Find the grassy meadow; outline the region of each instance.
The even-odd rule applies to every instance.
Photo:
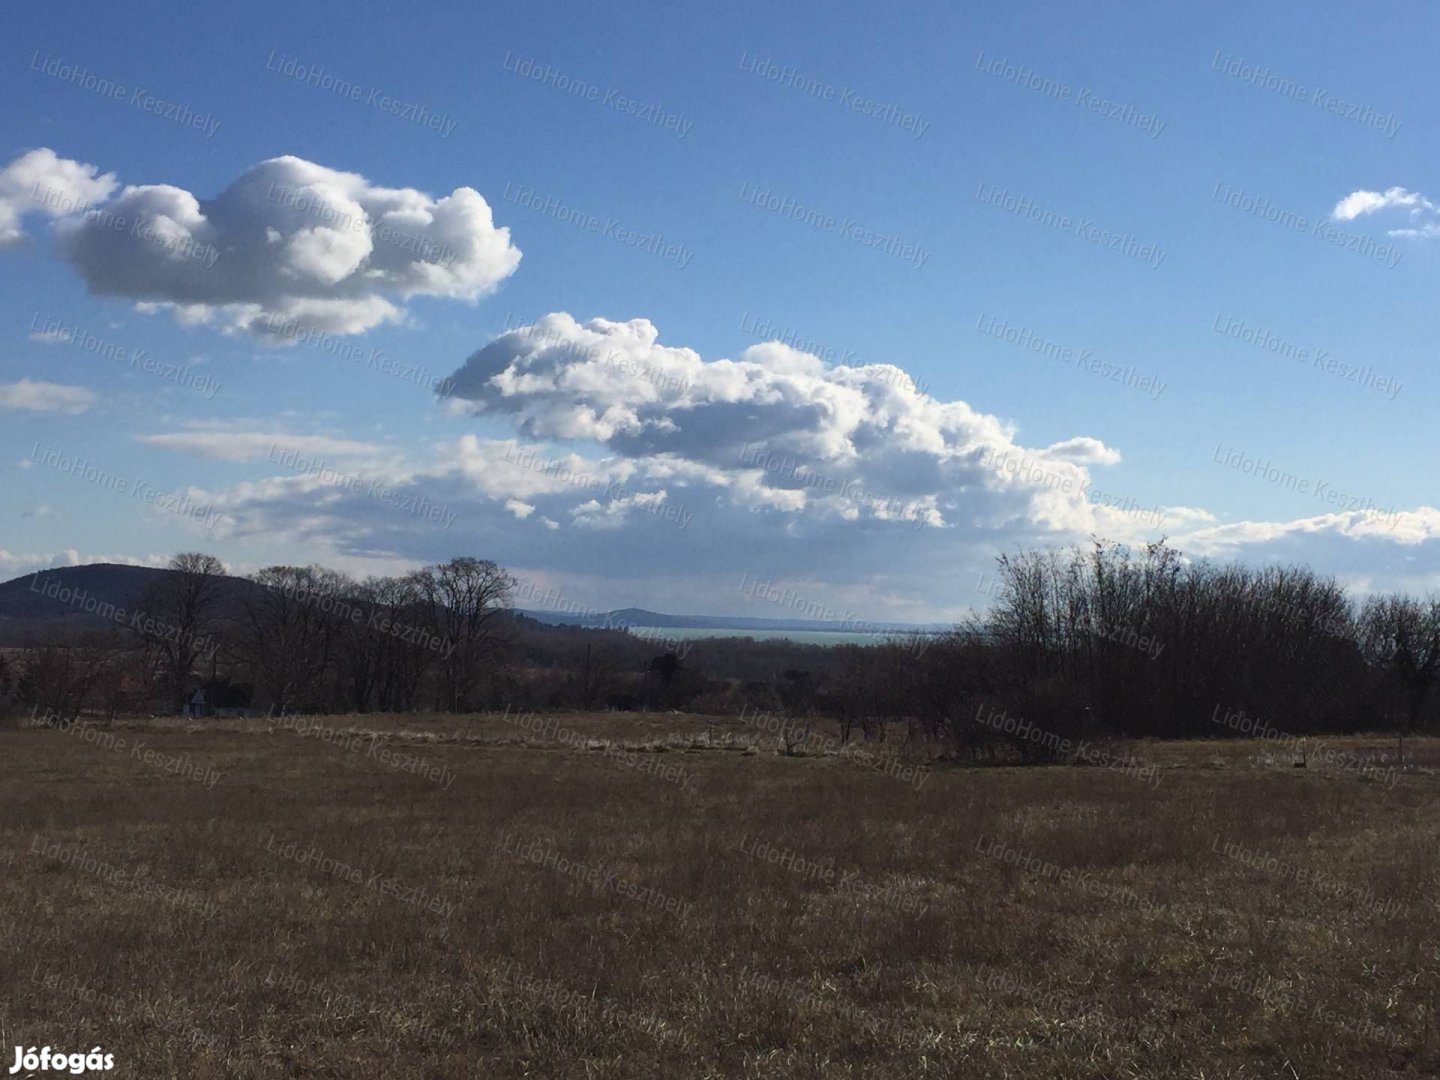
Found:
[[[1294,752],[1254,741],[1131,744],[1129,766],[967,767],[939,764],[925,747],[892,740],[842,755],[827,738],[788,756],[762,724],[681,714],[143,721],[64,731],[18,725],[0,732],[0,1031],[7,1071],[17,1045],[113,1053],[115,1078],[406,1077],[1064,1077],[1069,1078],[1428,1077],[1440,1074],[1440,906],[1440,745],[1411,741],[1401,770],[1392,739],[1321,740],[1298,769]]]

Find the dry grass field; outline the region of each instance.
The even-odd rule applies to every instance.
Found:
[[[7,1071],[17,1044],[113,1053],[115,1078],[328,1077],[1167,1077],[1433,1077],[1440,1073],[1440,907],[1440,747],[1412,743],[1410,768],[1389,773],[1393,742],[1357,739],[1327,743],[1370,764],[1311,756],[1305,769],[1251,741],[1132,746],[1150,772],[1090,766],[967,768],[923,765],[926,756],[780,755],[774,736],[732,718],[574,715],[535,721],[494,717],[118,724],[110,731],[0,730],[0,1042]]]

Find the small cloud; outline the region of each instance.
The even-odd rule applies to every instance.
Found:
[[[1122,459],[1120,452],[1108,447],[1101,440],[1082,436],[1056,443],[1048,447],[1042,452],[1042,456],[1055,460],[1062,460],[1083,465],[1093,464],[1102,465],[1111,465],[1120,463]]]
[[[235,462],[274,460],[285,454],[319,458],[370,458],[386,454],[388,449],[378,444],[321,436],[247,431],[215,430],[138,436],[137,441],[145,445],[212,459]]]
[[[96,399],[94,393],[87,388],[23,379],[13,383],[0,383],[0,409],[7,409],[76,415],[89,411]]]
[[[1431,239],[1440,237],[1440,221],[1435,222],[1428,222],[1412,228],[1393,229],[1388,231],[1388,236],[1418,239]]]
[[[1357,217],[1393,207],[1420,208],[1435,211],[1437,206],[1419,194],[1400,187],[1393,187],[1382,193],[1368,190],[1357,190],[1338,202],[1332,212],[1333,219],[1345,221],[1353,220]]]
[[[1399,187],[1391,187],[1385,191],[1357,190],[1338,202],[1331,213],[1332,220],[1353,221],[1360,217],[1390,210],[1406,210],[1411,223],[1409,227],[1389,229],[1387,234],[1393,237],[1418,238],[1440,238],[1440,206],[1418,193]]]

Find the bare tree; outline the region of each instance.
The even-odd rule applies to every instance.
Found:
[[[19,702],[19,682],[21,674],[19,664],[8,658],[0,651],[0,722],[8,721]]]
[[[248,591],[240,607],[238,651],[251,670],[258,689],[273,711],[284,713],[298,707],[319,708],[323,702],[325,676],[330,672],[343,626],[353,609],[345,597],[353,591],[353,583],[340,574],[320,567],[272,566],[258,572],[250,578],[259,588]]]
[[[505,638],[506,624],[501,614],[509,610],[516,581],[492,561],[462,557],[417,572],[411,580],[420,598],[426,626],[438,641],[437,650],[440,657],[440,700],[442,708],[459,713],[477,707],[480,676],[485,664],[493,660]]]
[[[65,636],[59,633],[49,635],[24,653],[18,694],[33,707],[34,713],[52,726],[67,727],[76,721],[86,709],[97,702],[108,707],[106,689],[122,675],[125,653],[115,632]]]
[[[144,616],[135,625],[147,649],[158,655],[161,684],[172,712],[183,708],[197,663],[204,655],[213,655],[221,612],[226,574],[224,566],[217,557],[201,553],[181,553],[171,559],[165,575],[144,591],[139,604]]]
[[[1440,671],[1440,598],[1432,597],[1425,600],[1399,595],[1371,597],[1362,608],[1359,621],[1362,647],[1367,659],[1396,681],[1403,695],[1402,720],[1405,729],[1413,733],[1419,728],[1425,703]]]
[[[423,609],[421,594],[413,577],[397,578],[372,578],[352,587],[347,597],[355,602],[357,615],[344,622],[337,646],[337,667],[345,683],[344,689],[349,706],[358,711],[407,711],[416,707],[422,682],[437,654],[415,639]]]

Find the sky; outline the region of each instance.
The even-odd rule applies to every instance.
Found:
[[[520,607],[945,622],[991,602],[995,557],[1029,547],[1166,539],[1190,558],[1308,564],[1361,592],[1440,586],[1435,354],[1440,231],[1434,5],[914,4],[880,17],[871,5],[691,5],[259,3],[217,9],[152,4],[11,6],[0,58],[0,577],[97,560],[161,564],[176,551],[211,551],[239,574],[277,563],[327,565],[364,578],[467,554],[497,560],[518,578]]]

